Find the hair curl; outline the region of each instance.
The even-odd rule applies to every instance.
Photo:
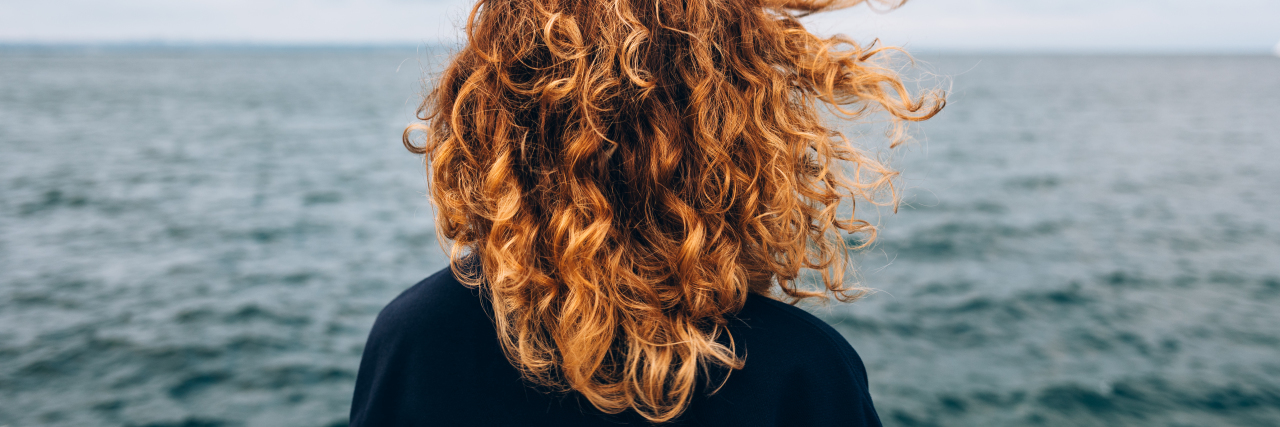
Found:
[[[840,233],[868,233],[864,246],[875,239],[875,227],[864,220],[837,215],[842,201],[892,199],[895,172],[857,148],[823,120],[824,110],[851,120],[880,110],[891,115],[895,127],[934,116],[945,104],[940,92],[913,97],[878,55],[886,48],[864,47],[845,37],[818,38],[797,20],[808,13],[858,4],[863,1],[675,0],[482,0],[472,9],[466,25],[466,39],[418,110],[421,121],[405,129],[404,144],[413,153],[425,154],[439,235],[454,243],[449,250],[455,271],[490,295],[498,336],[509,359],[531,382],[563,391],[576,390],[604,413],[632,409],[655,423],[670,420],[686,409],[699,374],[711,364],[739,369],[744,363],[723,336],[726,316],[740,310],[749,292],[769,295],[775,289],[791,301],[830,294],[843,301],[858,298],[863,290],[843,284],[849,248]],[[802,290],[797,281],[803,269],[820,271],[822,290]],[[458,263],[466,253],[478,253],[483,278]],[[424,135],[421,146],[411,140],[418,130]]]

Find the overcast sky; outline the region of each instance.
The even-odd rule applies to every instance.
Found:
[[[913,0],[898,10],[882,14],[864,6],[810,18],[811,29],[823,33],[845,33],[863,41],[878,37],[892,45],[905,45],[915,50],[1125,52],[1269,52],[1280,47],[1280,0],[1120,0],[1092,3],[1075,0]],[[0,0],[0,43],[105,43],[119,42],[341,44],[425,43],[457,41],[459,25],[472,1],[448,0]]]

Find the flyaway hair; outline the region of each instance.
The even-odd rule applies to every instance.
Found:
[[[827,121],[833,117],[852,120],[883,112],[897,126],[932,117],[945,105],[941,93],[912,96],[874,44],[865,47],[845,37],[819,37],[807,31],[797,18],[810,13],[856,5],[859,1],[664,0],[480,0],[466,22],[466,42],[451,59],[419,109],[419,122],[405,130],[404,143],[411,152],[425,154],[439,237],[448,241],[455,271],[490,297],[498,335],[509,360],[533,383],[562,391],[575,390],[605,413],[633,410],[655,423],[670,420],[687,408],[699,377],[711,365],[737,369],[750,362],[736,355],[723,326],[751,292],[792,300],[829,295],[847,302],[863,292],[843,283],[849,256],[844,234],[865,233],[864,246],[875,239],[875,226],[838,208],[858,203],[897,203],[892,184],[896,172],[856,147]],[[807,289],[797,282],[803,270],[817,272],[823,288]],[[459,263],[468,252],[478,255],[481,275]]]

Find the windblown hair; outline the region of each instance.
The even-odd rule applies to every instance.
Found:
[[[655,423],[673,419],[687,407],[699,378],[713,365],[732,369],[744,366],[725,330],[726,318],[741,308],[750,292],[795,301],[817,295],[852,301],[863,291],[844,282],[849,247],[842,233],[865,233],[864,246],[876,238],[873,224],[838,212],[842,202],[896,203],[892,171],[827,124],[824,117],[855,119],[883,111],[895,127],[934,116],[945,104],[940,93],[912,96],[875,46],[864,47],[845,37],[822,38],[808,32],[797,19],[809,13],[861,3],[855,1],[681,0],[481,0],[467,17],[465,44],[454,56],[419,109],[419,122],[405,130],[404,144],[411,152],[425,154],[439,235],[451,242],[450,257],[461,278],[487,291],[503,349],[529,382],[561,391],[575,390],[607,414],[632,409]],[[802,286],[798,280],[805,269],[820,272],[821,287]],[[467,253],[478,254],[480,270],[464,268],[460,262]]]

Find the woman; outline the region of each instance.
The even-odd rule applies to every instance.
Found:
[[[822,321],[787,303],[813,297],[853,300],[863,293],[843,281],[849,247],[841,234],[865,233],[863,246],[874,240],[874,227],[839,210],[842,202],[894,200],[890,182],[896,173],[854,147],[825,120],[886,111],[896,124],[930,118],[943,107],[940,94],[911,98],[894,73],[875,64],[881,53],[843,38],[820,38],[806,31],[796,17],[860,1],[676,0],[483,0],[470,12],[465,42],[418,111],[423,122],[405,130],[405,147],[426,157],[439,235],[451,241],[451,266],[407,290],[381,312],[369,338],[358,375],[351,425],[712,425],[741,426],[878,425],[862,363],[849,343]]]

